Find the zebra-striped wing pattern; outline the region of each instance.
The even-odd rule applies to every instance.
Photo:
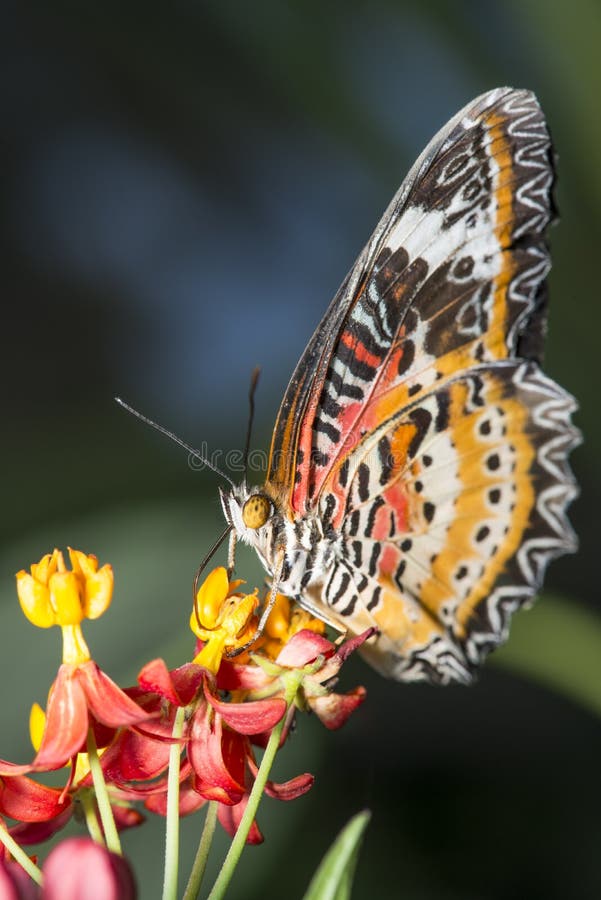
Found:
[[[553,156],[544,117],[534,95],[526,91],[499,89],[482,96],[463,110],[436,136],[410,172],[315,333],[292,378],[276,423],[266,488],[284,505],[290,519],[317,514],[325,531],[337,537],[339,553],[320,594],[306,598],[307,604],[332,614],[353,632],[376,623],[382,635],[367,651],[376,667],[401,679],[466,680],[485,654],[505,638],[511,613],[538,591],[546,564],[552,557],[575,548],[565,511],[576,490],[565,458],[579,438],[569,419],[575,402],[539,370],[546,315],[545,279],[550,265],[545,234],[552,217]]]

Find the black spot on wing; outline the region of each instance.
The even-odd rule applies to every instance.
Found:
[[[407,338],[402,345],[402,353],[397,366],[397,371],[399,376],[403,376],[411,366],[415,357],[415,345],[413,341]]]
[[[348,482],[349,468],[350,462],[348,456],[341,465],[339,470],[338,479],[339,483],[342,488],[346,487]]]
[[[481,542],[485,540],[489,536],[490,532],[490,528],[485,525],[481,526],[476,534],[476,541]]]
[[[332,419],[336,419],[341,412],[342,408],[328,393],[324,393],[321,402],[321,406],[324,413]]]
[[[358,594],[353,594],[347,606],[340,610],[340,614],[343,616],[349,616],[353,614],[355,609],[356,604],[358,600]]]
[[[471,399],[475,406],[484,406],[485,402],[482,393],[484,386],[483,378],[475,374],[471,379],[473,388]]]
[[[449,392],[443,389],[437,396],[437,413],[435,423],[436,431],[439,433],[446,430],[449,426],[450,408],[450,399]]]
[[[349,522],[349,528],[348,532],[350,536],[354,536],[358,534],[359,529],[360,525],[360,510],[356,509],[351,514]]]
[[[372,597],[369,601],[366,606],[367,610],[370,611],[374,609],[378,604],[380,600],[381,592],[381,587],[377,586],[374,590]]]
[[[322,519],[323,526],[326,527],[331,520],[334,511],[336,506],[336,501],[335,497],[331,494],[327,494],[325,498],[324,505],[324,509]]]
[[[380,485],[384,485],[388,483],[394,467],[394,457],[393,459],[391,444],[387,436],[383,436],[378,443],[378,454],[381,470],[379,480]]]
[[[342,396],[359,401],[363,400],[364,394],[360,386],[353,384],[344,382],[341,375],[336,371],[330,367],[327,378],[336,394],[340,397]]]
[[[315,432],[323,433],[329,438],[332,443],[338,443],[340,439],[340,431],[332,424],[318,417],[315,422],[313,428]]]
[[[370,473],[369,466],[363,462],[358,466],[357,479],[357,485],[358,495],[360,502],[366,502],[369,498],[369,477]]]
[[[409,444],[408,451],[408,456],[410,460],[415,458],[431,424],[432,418],[430,411],[423,407],[417,407],[409,413],[409,418],[415,427],[415,432]]]
[[[328,597],[328,601],[331,605],[335,605],[345,594],[350,584],[350,575],[345,570],[340,577],[339,585],[334,596]],[[334,577],[334,573],[338,573],[338,569],[335,569],[332,578]]]
[[[384,248],[377,258],[376,263],[377,270],[374,276],[375,288],[380,296],[384,295],[391,284],[395,282],[401,272],[407,268],[409,261],[409,256],[407,252],[403,247],[399,247],[392,253],[389,248]]]
[[[376,515],[381,506],[385,505],[385,501],[383,497],[379,496],[374,501],[370,509],[366,530],[366,536],[370,536],[372,534],[375,522]]]
[[[491,471],[495,471],[500,468],[501,463],[499,455],[497,453],[493,453],[487,458],[486,463],[487,468]]]
[[[317,449],[313,449],[311,452],[311,460],[314,465],[318,467],[324,467],[328,464],[329,460],[329,455]]]
[[[372,576],[376,575],[377,569],[377,565],[381,551],[381,545],[379,542],[375,542],[373,545],[368,565],[368,573]]]
[[[429,524],[434,517],[435,511],[435,505],[429,501],[425,501],[423,508],[424,516]]]

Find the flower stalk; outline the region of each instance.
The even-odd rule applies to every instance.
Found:
[[[284,715],[272,730],[243,815],[219,874],[207,900],[221,900],[230,883],[240,858],[253,822],[277,752],[284,727],[288,716]],[[305,674],[301,669],[289,674],[287,679],[285,699],[287,712],[294,702],[299,688],[302,683]]]
[[[106,846],[112,852],[122,856],[121,845],[112,810],[105,779],[101,767],[93,730],[91,727],[88,732],[87,745],[87,753],[96,796],[96,801],[102,824]]]
[[[206,868],[209,853],[217,822],[218,804],[216,801],[211,801],[208,805],[202,834],[186,888],[183,896],[183,900],[195,900],[198,896]]]
[[[173,742],[170,747],[168,781],[164,879],[162,900],[175,900],[177,895],[178,879],[179,844],[179,809],[181,742],[185,718],[185,707],[178,707],[175,717],[172,733]]]
[[[42,885],[42,873],[38,866],[34,863],[17,842],[13,838],[5,827],[0,822],[0,841],[16,861],[23,868],[36,884]]]

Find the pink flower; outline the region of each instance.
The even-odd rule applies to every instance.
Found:
[[[86,837],[73,837],[65,840],[51,851],[43,866],[43,900],[81,900],[97,898],[104,900],[135,900],[137,893],[133,874],[127,861],[123,857],[113,853]]]

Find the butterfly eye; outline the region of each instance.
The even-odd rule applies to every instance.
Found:
[[[245,503],[242,510],[242,518],[246,527],[253,529],[257,529],[265,525],[271,514],[271,504],[268,498],[261,494],[255,494],[248,499]]]

